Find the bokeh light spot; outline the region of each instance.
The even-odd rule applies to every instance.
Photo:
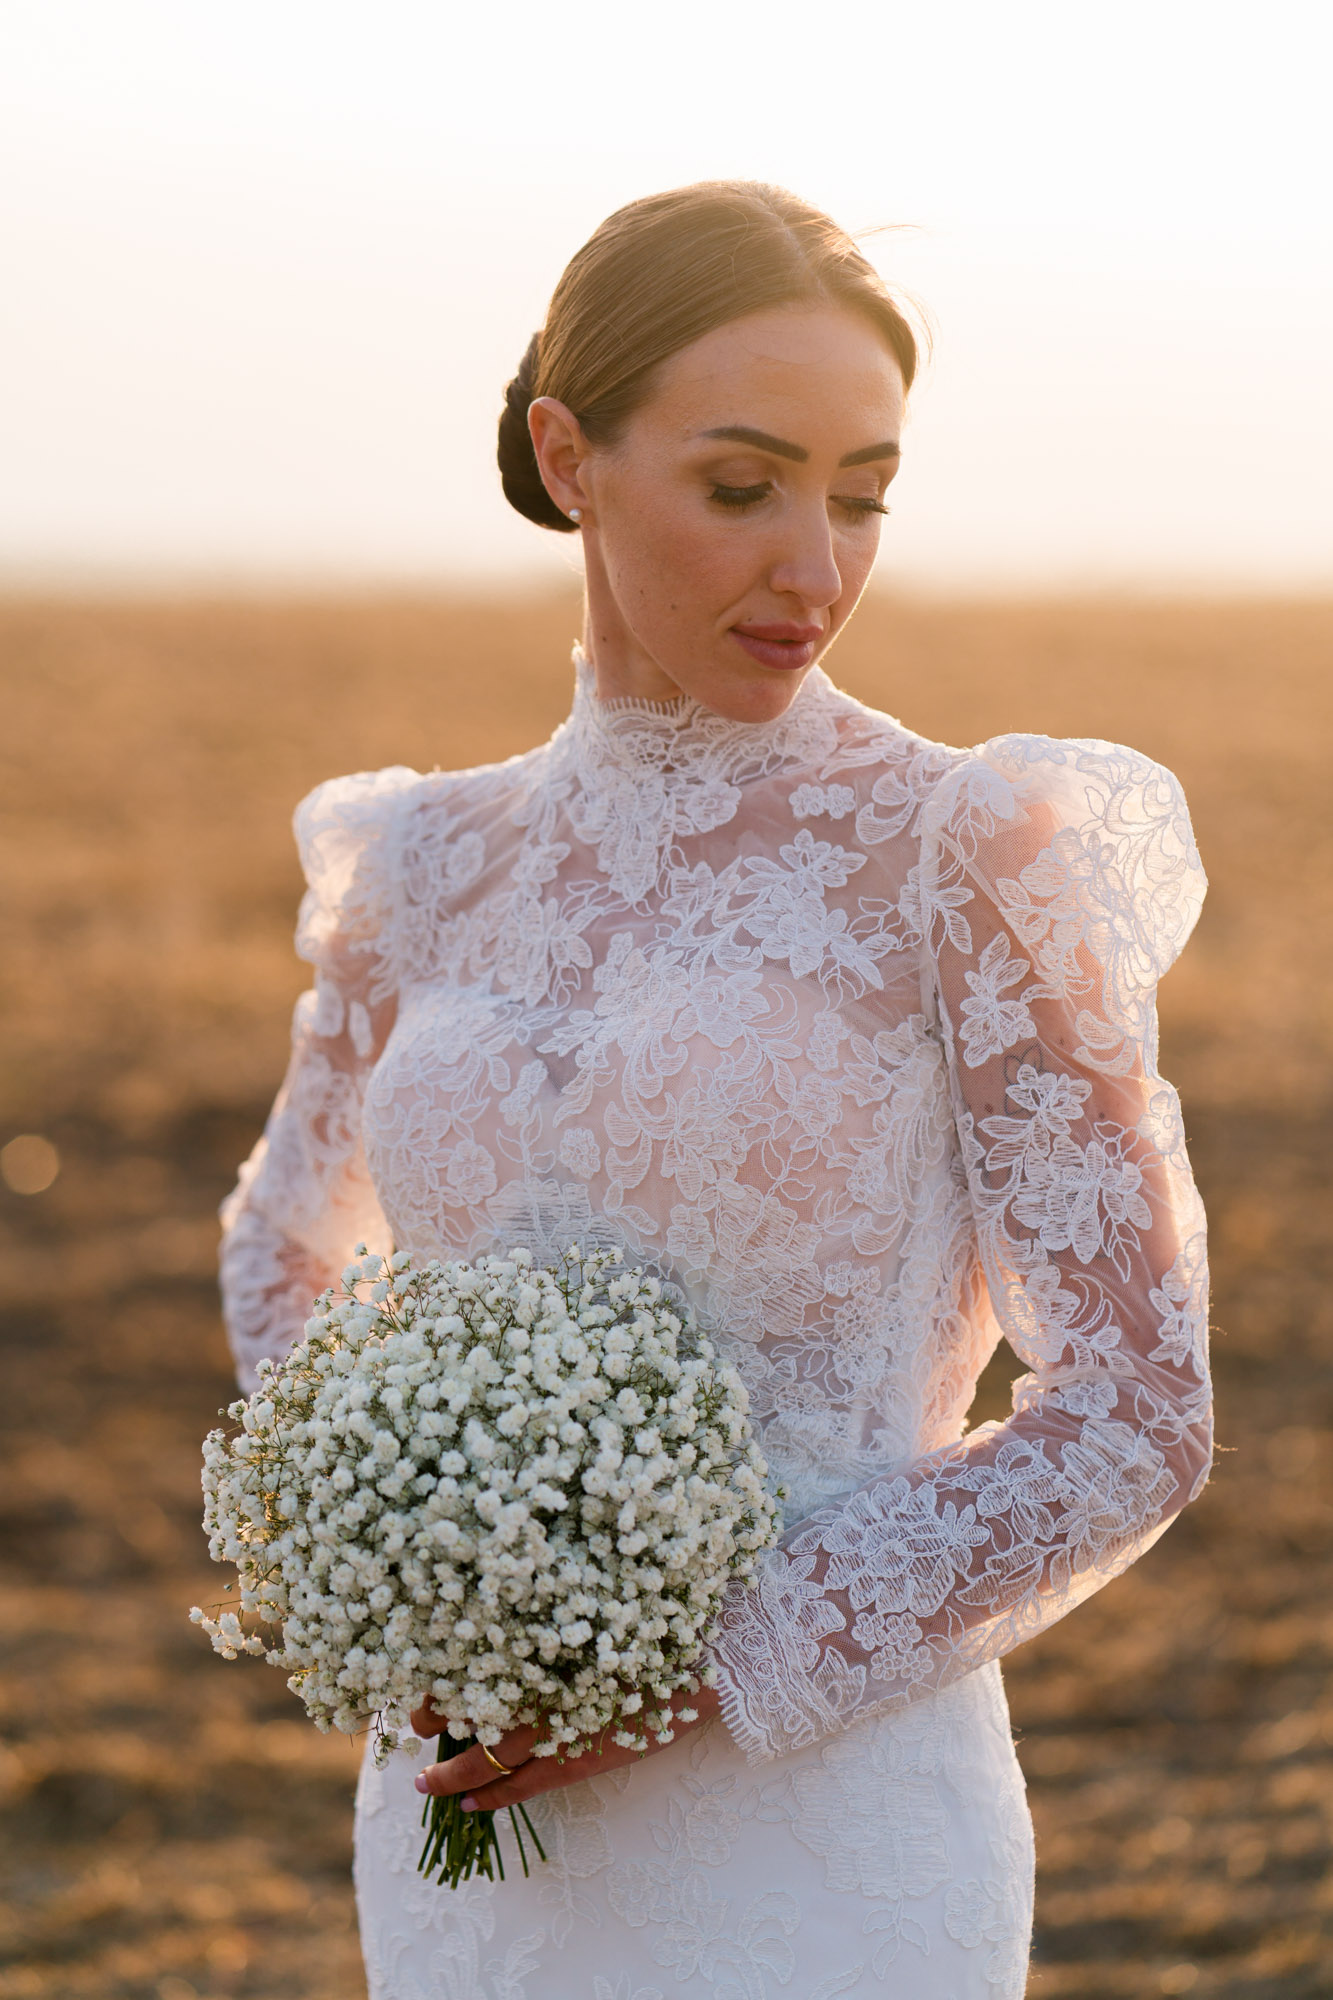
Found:
[[[54,1182],[60,1170],[60,1158],[56,1147],[44,1137],[34,1134],[22,1134],[9,1141],[0,1151],[0,1177],[12,1192],[23,1195],[35,1195],[46,1191]]]

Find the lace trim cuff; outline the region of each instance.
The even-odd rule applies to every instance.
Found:
[[[753,1588],[732,1587],[709,1649],[724,1722],[749,1763],[763,1763],[816,1742],[846,1726],[866,1697],[866,1670],[820,1642],[830,1624],[841,1626],[841,1618],[816,1587],[802,1584],[795,1567],[779,1551],[770,1557]],[[807,1601],[795,1617],[785,1599],[793,1590]]]

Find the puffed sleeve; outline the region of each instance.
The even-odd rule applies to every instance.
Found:
[[[1204,1214],[1189,1171],[1177,1095],[1158,1073],[1155,989],[1194,926],[1206,886],[1182,793],[1172,774],[1130,750],[1104,744],[1006,736],[969,755],[935,788],[923,814],[924,999],[942,1043],[981,1267],[997,1322],[1029,1371],[1015,1384],[1012,1415],[861,1489],[791,1530],[750,1594],[731,1593],[714,1648],[725,1719],[752,1760],[786,1751],[957,1678],[1044,1628],[1128,1566],[1202,1487],[1212,1462]]]
[[[314,985],[295,1006],[290,1066],[263,1133],[222,1210],[221,1285],[225,1320],[242,1388],[253,1388],[258,1360],[281,1355],[300,1337],[314,1297],[342,1271],[357,1241],[387,1249],[387,1232],[365,1164],[361,1141],[361,1108],[366,1078],[396,1017],[395,910],[397,831],[403,804],[419,781],[415,772],[396,768],[329,781],[301,801],[293,823],[308,887],[297,924],[297,950],[315,969]]]

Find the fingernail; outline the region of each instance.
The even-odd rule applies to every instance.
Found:
[[[461,1806],[464,1811],[471,1812],[477,1810],[477,1801],[475,1797],[471,1795],[465,1795],[461,1801]]]
[[[420,1793],[426,1794],[429,1789],[427,1780],[424,1774],[418,1772],[413,1779],[415,1789]]]

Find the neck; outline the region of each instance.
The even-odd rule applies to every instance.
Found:
[[[598,700],[636,699],[665,703],[682,697],[682,689],[642,647],[624,621],[609,586],[593,536],[584,533],[585,583],[582,647],[593,673]]]

